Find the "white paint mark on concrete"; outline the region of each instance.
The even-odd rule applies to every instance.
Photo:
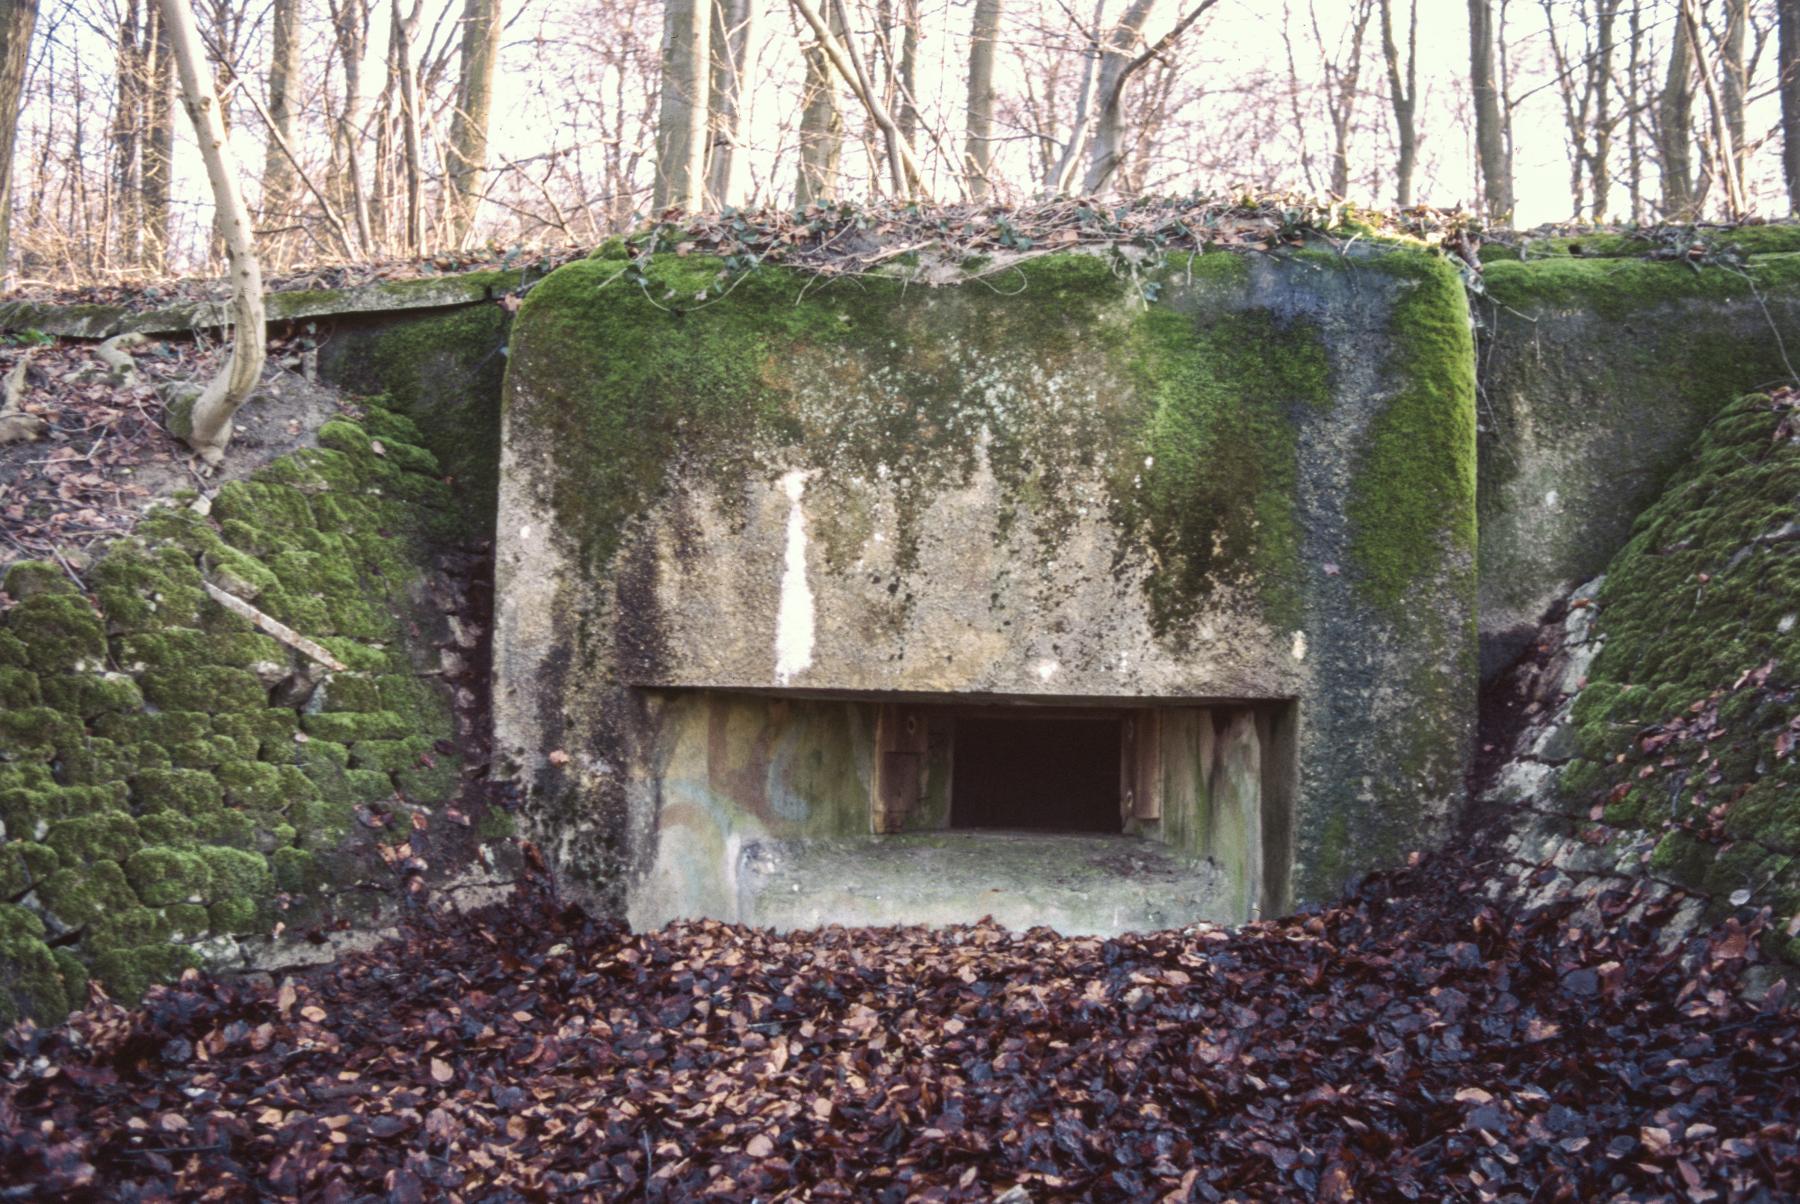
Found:
[[[786,532],[785,557],[777,619],[775,677],[783,685],[812,665],[815,630],[814,598],[806,575],[807,540],[802,502],[808,473],[794,469],[783,476],[781,485],[791,502]]]
[[[1047,682],[1059,671],[1059,665],[1054,660],[1044,659],[1037,664],[1035,671],[1041,682]]]
[[[521,526],[519,533],[519,538],[522,542],[529,540],[531,532],[531,526],[527,524]]]
[[[1298,661],[1303,661],[1306,657],[1308,648],[1306,636],[1304,631],[1295,631],[1292,649],[1293,658]]]

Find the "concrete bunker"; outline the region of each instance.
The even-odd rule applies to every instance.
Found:
[[[1062,931],[1107,933],[1203,920],[1233,924],[1282,904],[1289,864],[1297,715],[1293,702],[1021,699],[815,695],[793,691],[645,690],[649,812],[657,825],[650,867],[630,888],[626,907],[633,925],[649,927],[694,914],[785,928],[829,923],[962,922],[988,914],[1016,928],[1051,922]]]
[[[639,927],[699,916],[775,926],[976,921],[1106,933],[1280,913],[1437,839],[1460,797],[1475,703],[1473,356],[1466,300],[1453,269],[1422,252],[1378,250],[1346,256],[1215,253],[1135,267],[1080,253],[1029,258],[996,277],[936,287],[877,275],[834,284],[762,267],[715,296],[716,265],[667,257],[645,265],[651,284],[623,286],[619,263],[601,258],[560,268],[531,292],[515,321],[503,402],[495,647],[495,736],[526,792],[528,821],[572,888]]]

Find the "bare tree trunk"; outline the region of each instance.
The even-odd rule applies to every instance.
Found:
[[[174,71],[165,14],[154,8],[146,13],[146,37],[142,59],[146,72],[143,95],[142,200],[145,267],[154,274],[166,273],[171,236],[171,183],[172,179]]]
[[[1349,192],[1350,160],[1349,147],[1356,106],[1360,97],[1359,87],[1363,56],[1362,50],[1371,13],[1370,0],[1358,0],[1350,15],[1351,44],[1346,62],[1335,62],[1328,52],[1324,36],[1319,27],[1315,5],[1311,7],[1315,38],[1319,46],[1324,72],[1328,114],[1333,133],[1333,153],[1330,191],[1334,197],[1345,198]]]
[[[1788,195],[1790,213],[1800,214],[1800,0],[1778,0],[1779,33],[1778,54],[1779,86],[1781,106],[1782,156],[1784,178]]]
[[[1495,64],[1496,32],[1492,0],[1468,0],[1470,33],[1471,88],[1475,107],[1477,151],[1487,215],[1496,222],[1510,222],[1514,205],[1512,173],[1506,143],[1505,119]]]
[[[1198,0],[1155,44],[1133,58],[1113,60],[1110,52],[1102,57],[1097,92],[1099,103],[1094,122],[1094,134],[1083,191],[1091,195],[1101,190],[1120,165],[1124,130],[1123,105],[1125,88],[1135,73],[1170,49],[1218,0]],[[1157,0],[1134,0],[1121,24],[1132,28],[1123,41],[1123,48],[1128,49],[1142,39],[1141,30]],[[1115,36],[1110,45],[1115,48],[1121,47],[1121,39]]]
[[[967,137],[965,155],[966,188],[970,197],[980,200],[989,196],[996,93],[994,83],[996,49],[1005,0],[975,0],[971,27],[967,109]]]
[[[705,203],[706,127],[709,109],[711,0],[665,0],[660,102],[657,132],[656,181],[653,204],[658,212],[671,207],[693,212],[702,209]]]
[[[463,245],[471,231],[483,192],[494,77],[502,30],[502,0],[465,0],[462,22],[461,68],[449,140],[451,239],[457,246]],[[692,5],[704,0],[683,0]]]
[[[373,248],[373,236],[367,194],[361,163],[362,124],[364,108],[362,70],[368,35],[368,0],[332,0],[336,45],[344,75],[343,105],[336,127],[337,158],[342,174],[340,205],[346,198],[352,211],[360,248],[366,253]]]
[[[249,214],[242,198],[193,15],[186,0],[160,0],[167,39],[179,72],[184,102],[199,143],[224,234],[232,284],[235,333],[229,362],[206,386],[193,406],[187,440],[208,466],[218,464],[231,437],[233,415],[259,383],[265,354],[265,324],[261,276]]]
[[[1124,134],[1124,112],[1121,100],[1128,67],[1134,60],[1134,52],[1143,35],[1141,31],[1159,0],[1131,0],[1129,7],[1109,33],[1100,60],[1096,81],[1096,93],[1102,102],[1096,114],[1082,190],[1087,195],[1097,194],[1119,166]]]
[[[1408,36],[1404,61],[1394,35],[1392,15],[1393,0],[1380,0],[1380,15],[1383,50],[1396,129],[1397,150],[1396,163],[1396,206],[1404,210],[1412,205],[1413,177],[1416,169],[1417,143],[1416,105],[1417,99],[1417,0],[1409,0]]]
[[[1732,168],[1741,195],[1747,164],[1745,105],[1749,82],[1745,54],[1745,37],[1749,22],[1749,0],[1726,0],[1727,27],[1721,43],[1720,87],[1724,117],[1734,152]]]
[[[918,45],[921,19],[917,0],[902,0],[902,40],[899,61],[899,78],[900,94],[896,118],[901,138],[910,144],[916,145],[919,126],[919,115],[917,103]]]
[[[1662,209],[1664,219],[1679,221],[1692,220],[1695,201],[1692,170],[1692,47],[1685,21],[1678,20],[1675,25],[1665,81],[1658,102],[1658,125],[1657,136],[1662,182]]]
[[[838,102],[836,80],[822,44],[816,41],[804,50],[806,73],[799,136],[799,166],[795,203],[801,208],[813,202],[833,199],[836,195],[843,136],[843,116]]]
[[[18,121],[30,46],[37,16],[38,0],[7,0],[0,12],[0,285],[11,281],[7,270],[12,200],[12,181]]]
[[[842,36],[834,30],[808,0],[790,0],[790,6],[809,26],[832,69],[850,88],[869,120],[880,133],[885,144],[893,192],[896,196],[916,197],[925,196],[924,174],[911,144],[901,138],[897,123],[874,86],[855,38],[849,31],[850,22],[841,0],[834,0],[830,7]]]
[[[293,165],[281,147],[284,142],[289,147],[296,145],[296,124],[301,78],[300,0],[273,0],[270,55],[267,77],[268,103],[266,107],[269,125],[276,135],[267,140],[261,191],[263,221],[288,220],[295,197],[295,178]]]
[[[1589,161],[1589,174],[1591,186],[1591,217],[1595,222],[1605,221],[1610,203],[1610,157],[1613,128],[1610,89],[1615,48],[1614,29],[1619,0],[1596,0],[1596,45],[1589,69],[1594,98],[1593,143]]]
[[[1743,183],[1738,171],[1738,156],[1729,121],[1729,116],[1723,100],[1701,35],[1699,22],[1693,0],[1680,0],[1681,17],[1694,53],[1696,71],[1707,99],[1714,133],[1712,153],[1715,177],[1724,183],[1727,215],[1732,221],[1741,218],[1745,211]]]
[[[1627,141],[1628,187],[1630,199],[1630,217],[1633,222],[1640,222],[1644,219],[1642,157],[1640,146],[1643,121],[1641,116],[1643,31],[1640,0],[1633,0],[1630,16],[1630,45],[1626,93],[1627,115]]]
[[[743,198],[749,164],[740,144],[752,124],[748,106],[755,91],[746,78],[754,57],[757,7],[753,0],[711,0],[711,28],[712,76],[710,93],[711,121],[707,191],[715,207],[736,204]]]
[[[414,0],[410,13],[402,14],[399,0],[392,0],[392,34],[390,52],[393,59],[400,93],[405,191],[405,241],[408,254],[416,256],[422,253],[424,244],[422,159],[417,70],[414,49],[422,12],[422,0]]]
[[[1095,0],[1091,37],[1085,51],[1081,86],[1078,91],[1068,139],[1052,174],[1046,181],[1048,190],[1057,194],[1067,193],[1071,189],[1075,169],[1088,143],[1096,82],[1103,56],[1103,20],[1107,0]]]
[[[142,187],[141,164],[145,114],[143,97],[148,81],[140,40],[141,32],[138,0],[125,0],[115,48],[115,97],[110,142],[112,165],[109,182],[116,199],[117,248],[124,261],[135,266],[142,263]]]

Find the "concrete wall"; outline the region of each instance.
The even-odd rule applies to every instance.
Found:
[[[1473,306],[1480,324],[1480,611],[1484,679],[1504,668],[1523,650],[1551,601],[1600,572],[1625,544],[1636,516],[1657,497],[1708,421],[1734,396],[1792,378],[1791,356],[1800,352],[1800,254],[1780,253],[1704,265],[1636,259],[1547,259],[1487,264],[1484,296]]]
[[[1267,875],[1287,901],[1316,898],[1440,835],[1460,792],[1474,709],[1474,361],[1461,285],[1442,261],[1406,251],[1365,256],[1209,254],[1133,278],[1102,258],[1054,256],[978,281],[933,289],[873,278],[829,285],[765,268],[718,296],[713,271],[694,260],[661,262],[647,286],[620,283],[620,264],[600,260],[563,268],[534,290],[516,320],[504,405],[497,571],[496,718],[498,742],[529,789],[532,814],[571,882],[616,911],[660,861],[670,807],[654,790],[692,738],[668,736],[661,689],[694,687],[1053,701],[1297,700],[1295,770],[1279,772],[1291,860]],[[1237,890],[1264,893],[1247,866]]]

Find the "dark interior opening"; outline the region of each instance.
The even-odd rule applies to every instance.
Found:
[[[951,783],[952,828],[1010,828],[1117,833],[1122,830],[1120,799],[1121,723],[1117,718],[1043,716],[1009,717],[960,717],[955,720]]]

